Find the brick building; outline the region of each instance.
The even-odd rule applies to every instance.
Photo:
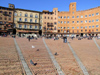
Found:
[[[99,19],[100,15],[99,12],[100,14],[100,7],[98,7],[86,10],[80,11],[76,11],[76,2],[72,2],[74,3],[70,3],[69,7],[69,11],[67,12],[65,12],[61,11],[63,12],[58,12],[58,25],[57,23],[58,29],[58,33],[70,35],[74,35],[78,36],[81,35],[81,36],[88,35],[96,35],[100,34],[100,25],[99,27],[100,21],[100,17]]]
[[[5,33],[5,35],[10,34],[12,34],[13,30],[14,22],[13,18],[14,16],[14,8],[15,8],[13,4],[9,4],[9,8],[0,6],[0,35],[4,35]]]

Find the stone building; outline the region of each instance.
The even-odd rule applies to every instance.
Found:
[[[16,34],[19,36],[24,36],[28,34],[39,34],[39,30],[40,30],[43,28],[41,27],[42,23],[40,26],[40,16],[41,12],[37,11],[22,9],[16,8],[14,14],[14,27],[16,30]]]

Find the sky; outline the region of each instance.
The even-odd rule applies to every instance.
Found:
[[[69,11],[69,4],[72,2],[76,2],[77,4],[76,5],[76,9],[77,11],[82,10],[86,10],[92,8],[94,8],[100,6],[100,0],[0,0],[0,6],[7,7],[8,7],[9,2],[10,4],[14,4],[15,6],[15,8],[28,9],[29,10],[40,11],[47,10],[52,11],[54,7],[55,8],[58,8],[58,11]]]

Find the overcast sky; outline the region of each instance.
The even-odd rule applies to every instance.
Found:
[[[31,10],[40,11],[47,10],[52,11],[52,9],[56,7],[56,9],[57,7],[59,11],[69,11],[69,4],[72,2],[76,2],[77,3],[76,7],[77,5],[77,11],[80,10],[84,10],[97,7],[100,6],[100,0],[0,0],[0,6],[7,7],[8,7],[9,2],[10,3],[15,5],[15,8],[18,8]]]

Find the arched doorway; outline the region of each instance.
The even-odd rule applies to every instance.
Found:
[[[39,34],[41,37],[42,34],[42,30],[39,30]]]
[[[16,29],[13,29],[13,33],[15,36],[16,33]]]

